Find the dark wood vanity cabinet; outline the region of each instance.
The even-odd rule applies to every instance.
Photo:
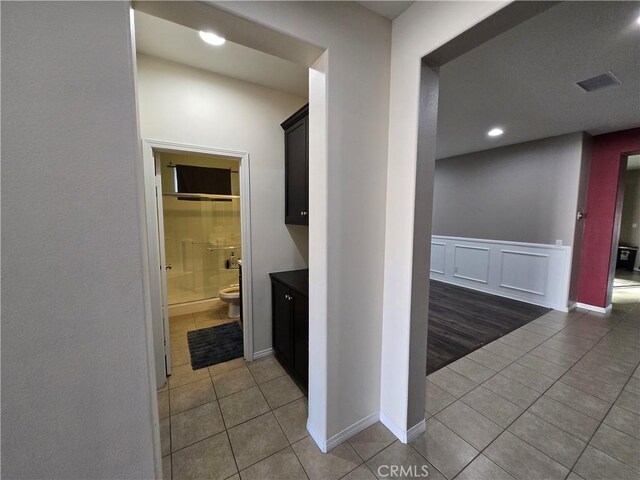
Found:
[[[295,113],[281,124],[284,131],[285,149],[285,224],[300,225],[308,225],[308,151],[308,104]]]
[[[272,342],[275,356],[286,370],[306,389],[308,384],[308,347],[309,327],[308,304],[308,270],[297,270],[293,271],[274,273],[270,274],[272,285]]]

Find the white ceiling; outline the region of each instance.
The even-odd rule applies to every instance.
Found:
[[[394,19],[402,13],[414,3],[414,1],[359,1],[359,3],[366,8],[390,20]]]
[[[441,68],[438,125],[438,159],[450,156],[578,131],[596,134],[640,126],[640,26],[636,21],[640,13],[640,2],[563,2],[478,47]],[[623,83],[617,86],[586,94],[574,84],[579,81],[601,74],[611,70]],[[487,138],[486,131],[498,126],[506,132],[501,137]]]
[[[237,44],[227,41],[223,46],[217,47],[206,44],[200,39],[197,31],[175,23],[137,11],[135,12],[136,47],[138,52],[238,79],[304,97],[308,97],[308,69],[304,66]]]

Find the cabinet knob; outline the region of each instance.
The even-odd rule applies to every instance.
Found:
[[[301,211],[300,214],[301,216],[305,216],[308,215],[308,212],[304,211]]]

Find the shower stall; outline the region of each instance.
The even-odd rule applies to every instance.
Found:
[[[204,301],[217,298],[220,290],[238,283],[239,261],[242,257],[241,240],[240,195],[238,161],[222,157],[209,157],[190,155],[162,153],[160,159],[162,186],[162,205],[168,304],[173,305]]]

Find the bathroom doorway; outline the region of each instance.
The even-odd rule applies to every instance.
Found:
[[[154,339],[158,384],[163,385],[173,366],[189,363],[196,370],[234,359],[251,356],[251,282],[241,280],[243,270],[245,280],[251,278],[249,203],[249,157],[247,153],[153,141],[143,141],[144,153],[147,221],[149,234],[150,264],[158,266],[150,281],[161,287],[154,289],[161,298],[151,298],[154,321]]]

